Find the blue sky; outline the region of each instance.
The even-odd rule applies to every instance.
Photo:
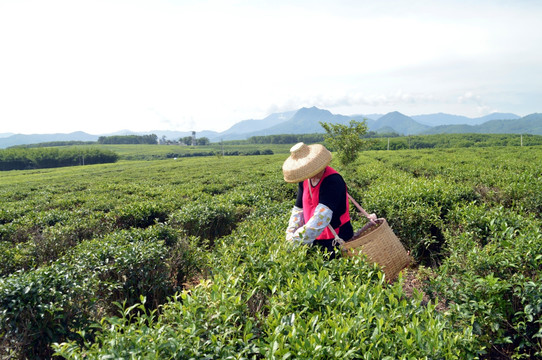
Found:
[[[487,1],[355,1],[351,0],[309,1],[159,1],[0,0],[0,133],[44,133],[82,131],[99,134],[125,129],[144,131],[156,129],[221,131],[244,119],[260,119],[274,112],[292,110],[305,106],[315,106],[346,115],[398,112],[408,115],[442,112],[475,117],[495,112],[513,112],[521,116],[542,111],[542,34],[539,23],[542,18],[542,1],[501,0]]]

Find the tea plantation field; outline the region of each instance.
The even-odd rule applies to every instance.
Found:
[[[352,167],[344,168],[334,161],[331,165],[342,173],[354,198],[370,211],[386,218],[416,262],[396,281],[389,283],[378,268],[359,258],[340,258],[328,262],[315,249],[286,243],[284,234],[297,187],[282,180],[281,166],[287,154],[248,156],[214,156],[146,161],[123,161],[119,163],[0,173],[0,358],[47,358],[55,355],[70,359],[94,358],[215,359],[473,359],[542,358],[542,230],[542,146],[426,150],[366,151]],[[356,228],[364,222],[353,213]]]

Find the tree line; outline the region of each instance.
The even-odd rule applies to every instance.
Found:
[[[157,144],[158,138],[156,134],[151,134],[149,135],[127,135],[119,136],[121,135],[111,136],[101,136],[97,139],[99,144]]]
[[[207,137],[203,137],[194,139],[194,145],[193,143],[193,139],[191,136],[187,136],[179,139],[178,143],[190,146],[193,145],[198,146],[202,146],[209,145],[210,141]]]
[[[272,155],[275,153],[269,149],[265,149],[263,150],[258,150],[236,151],[238,150],[230,151],[222,151],[224,152],[216,151],[199,152],[179,153],[173,153],[173,152],[166,154],[166,158],[194,157],[213,156],[242,156],[265,155]]]
[[[542,136],[538,135],[498,134],[485,134],[470,133],[466,134],[448,134],[403,136],[392,138],[382,138],[378,139],[372,143],[369,149],[374,150],[390,150],[413,149],[450,148],[485,147],[498,146],[529,146],[542,145]]]
[[[371,131],[362,134],[358,134],[361,139],[374,139],[368,142],[366,150],[388,150],[388,138],[389,140],[389,150],[412,149],[449,148],[478,147],[501,146],[518,146],[522,145],[527,146],[542,145],[542,136],[526,134],[522,136],[518,134],[480,134],[476,133],[454,134],[414,135],[406,136],[402,136],[396,133],[382,134]],[[298,142],[313,143],[325,142],[326,134],[282,134],[280,135],[253,136],[245,140],[226,141],[225,143],[232,144],[294,144]]]
[[[20,148],[14,148],[10,149],[0,150],[0,171],[34,169],[96,164],[117,162],[119,155],[109,150],[105,150],[90,148],[71,148],[67,149],[49,148],[34,148],[30,149]]]
[[[97,143],[94,141],[78,141],[74,140],[76,141],[56,141],[44,142],[33,144],[27,144],[17,145],[9,147],[10,148],[28,148],[49,147],[69,146],[78,145],[91,145]]]
[[[283,134],[260,136],[254,136],[250,137],[245,141],[239,141],[239,143],[260,144],[294,144],[300,142],[309,143],[316,143],[323,142],[326,137],[326,133],[315,133],[311,134]],[[400,135],[396,133],[391,133],[381,134],[373,131],[369,131],[359,135],[362,138],[368,138],[391,137],[399,137]],[[234,141],[228,141],[231,145]]]

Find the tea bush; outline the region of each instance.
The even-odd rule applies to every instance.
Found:
[[[41,222],[42,216],[34,214],[18,219],[8,224],[0,226],[0,237],[5,241],[0,241],[0,246],[6,249],[5,253],[1,255],[5,261],[0,261],[0,274],[8,274],[18,270],[31,268],[54,261],[64,254],[67,250],[84,240],[100,236],[109,232],[112,228],[104,214],[99,212],[91,212],[84,210],[76,210],[69,212],[64,212],[65,219],[61,221],[55,221]],[[51,216],[47,213],[45,217]]]
[[[52,342],[73,338],[70,334],[70,328],[83,329],[90,324],[89,319],[95,311],[93,305],[95,299],[92,288],[97,285],[97,280],[92,274],[78,272],[74,265],[59,262],[53,265],[41,267],[33,271],[17,273],[0,280],[0,332],[3,338],[2,345],[4,351],[10,349],[25,358],[49,356],[51,353],[48,345]]]
[[[55,351],[67,358],[95,357],[272,358],[451,358],[540,357],[540,266],[541,258],[540,229],[541,190],[540,147],[516,148],[460,149],[368,152],[361,155],[357,163],[344,170],[332,163],[344,176],[351,194],[369,211],[385,217],[417,262],[426,265],[416,276],[416,263],[406,279],[388,285],[378,268],[357,259],[336,259],[328,263],[315,248],[293,247],[284,241],[285,228],[298,186],[283,182],[280,168],[287,154],[251,157],[213,157],[155,161],[126,161],[113,164],[3,173],[0,182],[0,357],[40,358],[52,355],[51,343],[56,341]],[[401,290],[413,286],[422,286],[423,295]],[[356,229],[365,221],[355,217]]]
[[[429,290],[448,300],[452,315],[460,322],[470,322],[474,318],[474,332],[487,344],[492,356],[504,351],[518,357],[530,358],[542,356],[542,326],[540,322],[541,308],[540,292],[541,286],[540,269],[542,265],[542,234],[540,230],[542,223],[533,216],[524,216],[513,211],[502,207],[489,209],[484,205],[470,204],[456,208],[451,217],[462,226],[462,231],[448,232],[447,237],[447,247],[449,254],[438,271],[436,276],[430,283]]]
[[[390,286],[385,283],[378,269],[359,259],[340,259],[328,262],[319,251],[291,245],[283,241],[282,217],[246,222],[232,234],[217,241],[210,278],[176,296],[161,309],[160,315],[144,309],[143,305],[131,308],[124,307],[121,316],[103,319],[94,342],[86,342],[82,348],[75,341],[54,345],[58,355],[68,358],[96,358],[105,356],[147,358],[312,358],[317,359],[340,358],[352,359],[365,358],[475,358],[479,350],[470,328],[455,331],[443,316],[437,313],[433,304],[421,305],[421,296],[409,299],[404,296],[400,282]]]
[[[111,151],[94,148],[66,148],[62,149],[54,148],[34,148],[30,149],[18,148],[10,149],[0,150],[0,171],[29,169],[40,168],[49,168],[87,164],[95,164],[116,162],[119,156]]]
[[[371,180],[369,188],[358,188],[355,181],[348,191],[370,212],[374,212],[380,217],[384,217],[416,259],[425,263],[434,264],[441,259],[441,249],[444,243],[443,232],[446,225],[446,216],[455,204],[476,199],[476,194],[467,186],[457,185],[452,187],[443,179],[437,178],[430,180],[423,178],[415,178],[405,174],[399,173],[388,174],[390,170],[382,170],[380,179]],[[365,166],[367,174],[371,173],[371,163]],[[377,164],[375,172],[379,172],[380,168]],[[352,211],[357,211],[352,205]]]
[[[4,333],[6,340],[26,356],[47,356],[50,350],[48,346],[52,342],[75,338],[76,331],[89,331],[92,322],[107,314],[113,314],[113,301],[126,301],[129,306],[138,301],[141,295],[145,295],[152,306],[156,307],[163,302],[179,288],[177,283],[186,281],[204,263],[196,248],[186,241],[180,238],[178,232],[164,225],[141,230],[136,229],[112,233],[103,238],[85,241],[71,249],[67,254],[54,263],[31,271],[15,273],[0,280],[1,307],[0,318],[0,333]],[[172,251],[165,244],[170,243]]]
[[[238,208],[226,203],[218,203],[214,200],[211,202],[193,203],[185,206],[171,214],[169,221],[172,225],[180,227],[192,236],[197,236],[206,239],[212,240],[230,233],[235,227],[237,223],[249,211],[241,207]]]
[[[169,213],[168,209],[163,209],[162,205],[148,200],[147,202],[131,203],[115,210],[112,216],[114,216],[116,220],[115,221],[116,227],[122,229],[128,229],[133,227],[144,228],[154,224],[157,222],[164,222],[167,218]]]

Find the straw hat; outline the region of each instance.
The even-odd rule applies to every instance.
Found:
[[[290,150],[291,155],[284,161],[282,168],[285,181],[291,183],[300,182],[314,176],[326,168],[332,159],[332,154],[323,145],[319,144],[306,145],[302,141],[293,146]]]

